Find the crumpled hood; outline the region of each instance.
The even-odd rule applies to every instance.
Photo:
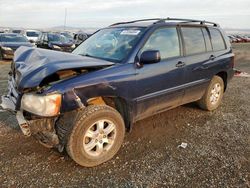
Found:
[[[26,88],[33,88],[39,86],[43,79],[56,72],[62,70],[67,70],[81,68],[97,68],[110,66],[115,64],[111,62],[94,58],[88,57],[67,53],[37,48],[24,47],[20,47],[15,53],[14,60],[14,66],[12,66],[12,71],[15,70],[16,79],[18,90],[21,91]]]

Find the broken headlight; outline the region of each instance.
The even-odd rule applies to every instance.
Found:
[[[60,110],[61,102],[61,94],[53,94],[44,96],[35,94],[24,94],[21,101],[21,108],[24,110],[37,115],[42,116],[54,116],[58,114]]]

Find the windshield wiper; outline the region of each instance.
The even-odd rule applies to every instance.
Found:
[[[78,55],[89,57],[95,57],[87,53],[84,54],[80,54]]]

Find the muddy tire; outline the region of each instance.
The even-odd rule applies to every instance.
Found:
[[[224,92],[224,83],[221,77],[217,76],[214,76],[210,82],[210,83],[203,96],[198,102],[198,104],[202,109],[210,111],[217,109],[218,107],[221,103]]]
[[[114,109],[108,106],[102,105],[92,105],[87,107],[82,111],[79,112],[78,117],[74,120],[72,129],[67,140],[66,150],[71,158],[77,163],[82,166],[89,167],[96,166],[109,160],[117,153],[121,146],[124,138],[125,131],[125,127],[123,119],[119,113]]]

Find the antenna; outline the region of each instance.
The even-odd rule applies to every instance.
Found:
[[[65,32],[66,24],[67,12],[67,8],[65,8],[65,13],[64,26],[64,30]]]

